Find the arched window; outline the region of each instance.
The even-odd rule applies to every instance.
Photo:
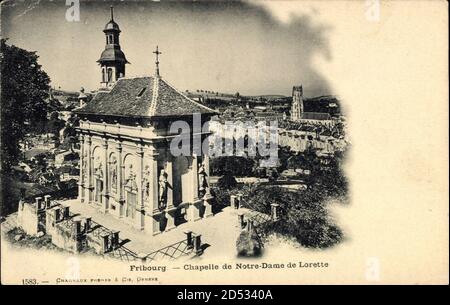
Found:
[[[106,79],[105,70],[103,67],[102,72],[102,82],[106,82]]]
[[[108,72],[107,78],[108,76],[107,80],[108,82],[112,81],[112,68],[108,68],[107,72]]]

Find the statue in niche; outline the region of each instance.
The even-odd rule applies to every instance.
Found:
[[[207,188],[208,188],[207,175],[205,166],[203,162],[199,165],[198,173],[199,189],[200,196],[201,195],[202,197],[205,193]]]
[[[167,204],[167,190],[168,184],[167,175],[163,168],[160,173],[159,180],[159,199],[158,206],[160,210],[165,208]]]
[[[136,175],[133,169],[133,165],[131,163],[129,166],[129,170],[128,177],[126,180],[126,186],[132,190],[137,190],[136,177]]]
[[[102,162],[98,156],[97,158],[97,163],[96,161],[97,166],[95,168],[95,174],[98,178],[102,178],[103,176],[103,169]]]
[[[145,168],[144,173],[143,182],[143,198],[144,202],[147,202],[149,200],[150,196],[150,190],[151,174],[150,167],[147,165]]]
[[[114,157],[111,163],[111,189],[115,191],[117,187],[117,161]]]

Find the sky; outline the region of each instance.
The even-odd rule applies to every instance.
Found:
[[[126,68],[126,77],[152,75],[155,68],[154,48],[158,45],[160,52],[160,72],[162,77],[181,90],[194,90],[199,89],[246,95],[281,94],[290,96],[293,86],[302,84],[307,97],[334,94],[326,78],[326,71],[319,71],[315,63],[317,58],[330,61],[332,57],[328,41],[333,27],[317,22],[314,10],[278,18],[281,11],[274,12],[274,2],[244,2],[198,1],[194,2],[134,1],[108,1],[80,0],[79,21],[68,22],[65,15],[69,7],[65,1],[32,0],[19,3],[10,1],[3,2],[1,14],[2,37],[8,38],[9,43],[30,51],[36,51],[39,56],[39,62],[52,79],[52,86],[66,90],[77,91],[82,87],[89,91],[99,88],[101,74],[97,62],[105,45],[103,28],[110,18],[110,6],[114,4],[114,19],[119,25],[122,32],[120,38],[121,47],[130,63]],[[300,1],[291,1],[288,5],[298,7],[303,6]]]

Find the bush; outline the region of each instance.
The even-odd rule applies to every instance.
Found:
[[[244,194],[243,202],[245,207],[264,213],[269,214],[271,207],[271,203],[279,203],[279,210],[280,220],[272,230],[283,235],[293,237],[302,245],[306,247],[317,248],[324,248],[329,247],[341,241],[343,237],[342,231],[335,225],[329,215],[324,202],[325,198],[322,194],[314,189],[301,190],[297,191],[288,191],[279,187],[269,186],[257,186],[255,187],[248,187],[240,191]]]
[[[290,200],[284,203],[282,209],[287,213],[281,215],[281,220],[277,228],[278,232],[295,238],[300,244],[306,247],[319,248],[325,248],[334,245],[342,240],[342,232],[333,222],[330,218],[327,210],[323,202],[323,197],[316,194],[312,191],[302,191],[297,200]]]
[[[214,197],[215,202],[218,207],[224,207],[229,206],[230,202],[230,199],[231,191],[227,189],[219,188],[216,187],[211,190],[211,193]]]
[[[342,166],[344,155],[337,153],[334,158],[330,159],[327,165],[322,166],[322,170],[316,170],[310,182],[310,187],[315,189],[323,194],[324,197],[329,198],[346,197],[348,194],[348,180],[343,171]]]

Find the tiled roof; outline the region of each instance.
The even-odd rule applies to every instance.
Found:
[[[118,116],[151,117],[162,117],[190,115],[194,113],[208,114],[206,113],[214,114],[215,111],[190,99],[159,77],[137,77],[135,78],[120,78],[110,92],[104,91],[99,91],[87,105],[77,110],[76,113],[83,114],[92,114]]]
[[[330,114],[326,113],[310,112],[305,112],[301,114],[301,119],[310,120],[330,120],[331,118]]]

